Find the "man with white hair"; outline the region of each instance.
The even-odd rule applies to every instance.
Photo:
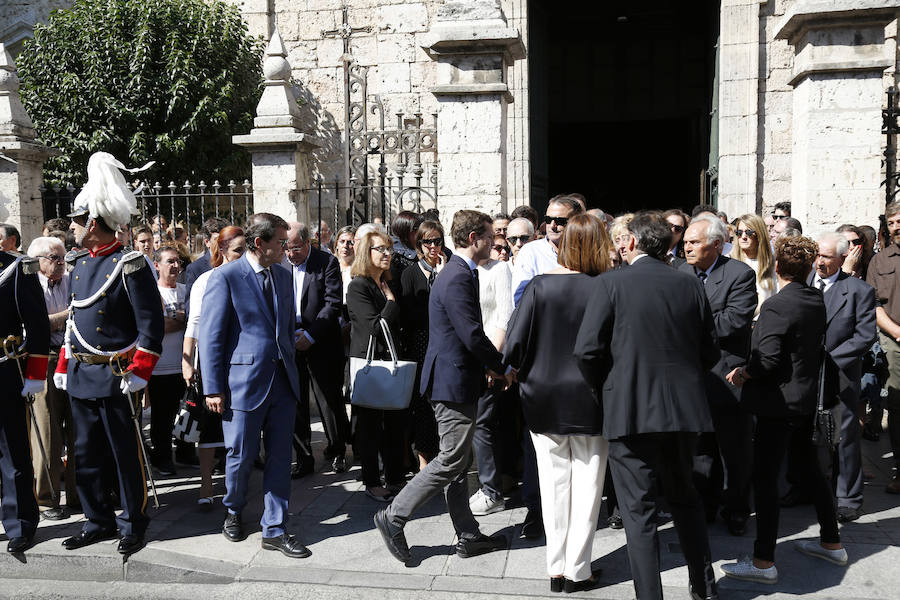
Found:
[[[53,384],[53,374],[64,339],[64,333],[69,301],[69,275],[66,270],[65,259],[66,252],[63,243],[56,237],[38,237],[30,243],[27,255],[38,260],[40,269],[38,277],[50,323],[50,355],[46,377],[48,381],[46,391],[35,395],[33,410],[38,425],[31,430],[32,461],[35,478],[35,491],[39,506],[46,509],[41,512],[43,519],[54,520],[66,519],[70,512],[61,506],[59,484],[62,478],[63,468],[62,456],[64,443],[67,448],[74,448],[75,440],[71,409],[66,392]],[[69,460],[65,468],[66,502],[68,507],[81,507],[75,486],[75,460]],[[46,458],[40,450],[41,442],[46,452]]]
[[[534,239],[534,226],[529,219],[518,217],[509,222],[507,230],[506,238],[511,250],[510,261],[514,266],[516,257],[524,245]]]
[[[754,272],[748,265],[720,254],[728,235],[725,224],[716,216],[704,213],[694,218],[684,234],[685,263],[678,268],[695,276],[702,282],[712,311],[721,354],[717,363],[706,373],[705,386],[715,433],[702,433],[697,454],[694,460],[695,481],[704,500],[708,522],[714,520],[720,501],[723,506],[722,514],[731,535],[743,535],[750,512],[750,489],[752,474],[752,417],[740,406],[740,390],[728,384],[725,377],[734,368],[745,363],[748,355],[752,320],[757,304],[757,297]]]
[[[860,516],[863,498],[863,478],[861,457],[860,394],[860,382],[862,374],[862,357],[870,348],[876,337],[875,298],[874,288],[860,279],[847,274],[841,268],[849,251],[849,243],[841,233],[827,232],[819,236],[817,257],[807,283],[823,292],[826,310],[825,346],[840,371],[840,394],[842,406],[840,441],[837,450],[838,473],[836,489],[838,520],[844,522],[855,520]]]

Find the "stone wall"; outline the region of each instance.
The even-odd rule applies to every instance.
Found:
[[[0,42],[4,42],[8,51],[15,57],[21,48],[22,41],[31,36],[34,24],[45,21],[52,10],[71,6],[71,0],[3,0],[0,4]]]

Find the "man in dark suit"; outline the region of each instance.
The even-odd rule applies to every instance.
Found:
[[[441,442],[439,454],[404,487],[389,506],[375,514],[374,521],[392,555],[403,563],[411,560],[403,528],[414,512],[443,488],[449,511],[458,539],[456,551],[462,559],[507,547],[503,535],[487,536],[481,533],[468,502],[467,470],[471,460],[477,401],[485,383],[485,371],[495,379],[504,379],[502,357],[484,333],[478,297],[477,264],[489,258],[493,240],[492,220],[489,215],[473,210],[460,210],[454,214],[451,232],[456,251],[433,284],[429,300],[429,343],[422,371],[420,393],[432,401]]]
[[[705,386],[715,432],[702,434],[695,462],[695,479],[706,507],[707,521],[713,521],[720,501],[724,505],[722,513],[731,535],[744,535],[750,511],[750,487],[752,476],[752,416],[740,407],[739,390],[726,381],[725,376],[735,367],[746,363],[750,340],[752,320],[758,301],[754,272],[748,265],[720,254],[729,235],[722,220],[709,215],[701,215],[692,221],[685,233],[684,244],[686,263],[679,269],[698,278],[702,283],[713,314],[721,356],[715,366],[705,375]]]
[[[863,480],[860,439],[861,435],[859,398],[863,356],[871,346],[876,336],[874,288],[856,277],[851,277],[841,269],[850,247],[847,240],[841,233],[825,233],[818,239],[818,256],[814,264],[815,270],[809,277],[808,284],[823,291],[826,310],[826,349],[834,360],[839,370],[840,394],[842,406],[840,441],[837,450],[837,490],[838,520],[844,522],[859,518],[863,500]]]
[[[190,291],[197,278],[203,273],[211,269],[210,259],[210,255],[212,243],[216,240],[220,231],[229,224],[227,220],[217,217],[211,217],[204,222],[200,230],[203,237],[206,249],[203,255],[196,260],[192,262],[185,268],[184,275],[184,283],[186,287],[186,301],[185,303],[186,309],[189,304]]]
[[[210,278],[203,301],[204,321],[199,350],[204,393],[210,409],[223,415],[223,431],[226,450],[226,492],[222,503],[228,510],[222,533],[230,541],[238,542],[246,538],[240,516],[246,504],[252,464],[259,452],[260,434],[264,432],[266,449],[263,483],[265,506],[261,521],[263,549],[280,551],[290,558],[306,558],[310,551],[293,536],[286,533],[290,487],[291,438],[300,388],[295,362],[295,314],[290,273],[276,265],[282,260],[287,239],[287,223],[269,212],[252,215],[245,233],[248,249],[242,259],[230,262],[215,270]]]
[[[314,471],[314,460],[311,448],[309,393],[311,383],[327,441],[324,453],[336,473],[345,471],[345,445],[349,437],[350,426],[341,392],[343,377],[344,355],[338,319],[341,313],[342,293],[342,280],[337,259],[331,254],[312,247],[308,228],[304,223],[289,223],[286,262],[281,263],[292,272],[296,317],[296,362],[300,384],[300,399],[295,422],[294,441],[297,463],[292,470],[292,478],[302,477]]]
[[[691,592],[694,598],[716,598],[716,590],[702,501],[692,484],[692,461],[698,433],[713,430],[705,390],[705,374],[719,359],[714,320],[700,279],[667,266],[665,258],[672,234],[660,213],[639,213],[628,225],[630,236],[627,246],[628,269],[613,271],[598,278],[573,350],[586,379],[602,399],[604,414],[603,435],[610,441],[609,460],[627,538],[627,549],[637,597],[643,600],[663,598],[659,569],[659,543],[656,528],[656,497],[660,490],[668,500],[684,554],[688,564]]]

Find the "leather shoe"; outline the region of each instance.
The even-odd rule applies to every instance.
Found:
[[[298,479],[314,473],[315,469],[313,460],[303,460],[292,466],[290,474],[292,479]]]
[[[32,545],[33,541],[33,537],[14,537],[9,540],[7,550],[10,553],[22,553],[29,549]]]
[[[706,593],[702,594],[694,590],[692,585],[689,589],[690,598],[693,600],[718,600],[718,596],[716,590],[712,590],[710,593]]]
[[[143,536],[137,535],[123,535],[121,538],[117,547],[117,552],[124,555],[129,555],[138,551],[144,547],[144,540]]]
[[[900,494],[900,474],[895,474],[891,480],[886,487],[886,492],[892,494]]]
[[[837,520],[842,523],[854,521],[858,519],[861,515],[861,510],[857,508],[842,506],[837,507]]]
[[[243,529],[240,514],[233,514],[229,512],[227,515],[223,525],[223,534],[226,539],[233,542],[238,542],[244,540],[246,536]]]
[[[609,516],[607,522],[610,529],[616,530],[620,530],[624,527],[621,515],[618,508],[615,508],[612,515]]]
[[[540,538],[544,533],[542,518],[540,511],[533,509],[528,509],[526,516],[522,524],[520,536],[521,538],[532,539]]]
[[[54,507],[41,512],[41,516],[43,519],[55,521],[67,519],[70,515],[70,514],[66,508],[60,507]]]
[[[62,546],[68,550],[72,550],[80,548],[102,541],[113,539],[117,536],[117,530],[113,529],[103,530],[89,531],[83,530],[74,536],[68,538],[62,542]]]
[[[563,590],[566,593],[572,593],[591,590],[595,589],[601,585],[599,578],[602,572],[599,568],[593,571],[591,577],[585,580],[579,581],[573,581],[566,578],[564,579]]]
[[[342,454],[333,458],[332,463],[332,469],[334,473],[344,473],[346,470],[346,461],[345,456]]]
[[[462,558],[468,558],[480,555],[494,551],[506,549],[508,545],[506,537],[501,534],[496,534],[492,536],[487,536],[482,534],[475,538],[461,538],[456,545],[456,554]]]
[[[306,558],[311,556],[311,551],[292,535],[284,534],[274,537],[262,537],[262,548],[266,550],[275,550],[279,551],[286,556],[292,558]]]
[[[375,513],[373,520],[376,527],[381,534],[384,541],[389,551],[396,559],[405,564],[411,560],[411,557],[406,539],[402,528],[398,527],[390,522],[387,517],[386,512],[387,508],[385,507]]]

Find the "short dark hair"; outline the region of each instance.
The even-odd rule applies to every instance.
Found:
[[[60,217],[52,218],[44,222],[42,229],[49,231],[64,231],[68,229],[70,224],[68,219]]]
[[[421,216],[411,211],[405,210],[398,213],[391,222],[391,232],[405,247],[411,235],[416,231],[419,225],[423,220]]]
[[[795,236],[791,237],[780,237],[775,241],[776,272],[784,279],[804,282],[809,274],[818,252],[818,246],[813,240],[802,236]]]
[[[699,214],[705,212],[709,212],[715,215],[719,214],[718,213],[718,209],[714,206],[709,204],[699,204],[694,206],[691,213],[691,218],[695,217]]]
[[[132,228],[132,239],[135,240],[139,235],[144,234],[149,234],[153,237],[153,233],[149,226],[142,224]]]
[[[505,213],[501,212],[493,215],[493,217],[492,217],[494,221],[499,220],[511,220],[510,216]]]
[[[548,203],[548,207],[553,204],[558,204],[566,206],[569,210],[569,217],[584,212],[582,205],[576,198],[569,194],[561,194],[551,198]]]
[[[671,244],[672,232],[668,224],[658,211],[640,211],[628,224],[628,230],[635,238],[636,248],[649,256],[662,260],[667,252]]]
[[[797,230],[801,235],[803,230],[800,221],[792,217],[788,217],[783,221],[785,221],[787,229],[793,229]]]
[[[671,216],[675,216],[680,217],[683,221],[686,228],[690,224],[691,218],[685,213],[679,209],[669,209],[662,214],[663,218],[667,219]]]
[[[775,204],[773,208],[773,213],[775,210],[779,210],[783,212],[788,216],[791,216],[791,202],[787,201],[782,201],[784,202],[779,202]]]
[[[174,252],[180,259],[180,251],[174,244],[170,243],[164,243],[158,248],[154,250],[153,255],[153,261],[158,262],[162,259],[162,255],[166,252]]]
[[[417,254],[420,258],[424,255],[421,248],[425,235],[432,232],[437,234],[441,239],[443,243],[445,233],[442,226],[439,221],[425,220],[418,228],[416,234],[416,249]]]
[[[534,208],[529,205],[521,205],[514,209],[511,214],[512,219],[519,218],[524,218],[530,221],[536,230],[539,223],[539,214]]]
[[[211,239],[214,233],[220,233],[225,227],[229,226],[229,222],[226,219],[218,217],[212,217],[204,221],[200,229],[200,232],[206,240]]]
[[[260,238],[267,242],[271,241],[275,234],[275,230],[279,228],[288,229],[288,225],[286,221],[280,217],[271,213],[257,213],[250,216],[249,221],[250,225],[245,229],[245,236],[248,249],[252,250],[256,250],[255,239]]]
[[[469,234],[474,232],[478,236],[484,235],[488,226],[491,226],[493,221],[488,214],[474,210],[459,210],[454,214],[451,229],[451,237],[455,246],[461,248],[469,247]]]
[[[429,220],[440,221],[440,211],[436,208],[431,208],[423,212],[422,215],[423,220]]]
[[[2,229],[3,239],[10,238],[15,238],[16,241],[15,248],[19,248],[21,244],[21,236],[18,229],[14,226],[3,222],[0,226],[0,231]]]
[[[894,201],[887,204],[883,215],[887,218],[889,218],[899,213],[900,213],[900,201]]]

